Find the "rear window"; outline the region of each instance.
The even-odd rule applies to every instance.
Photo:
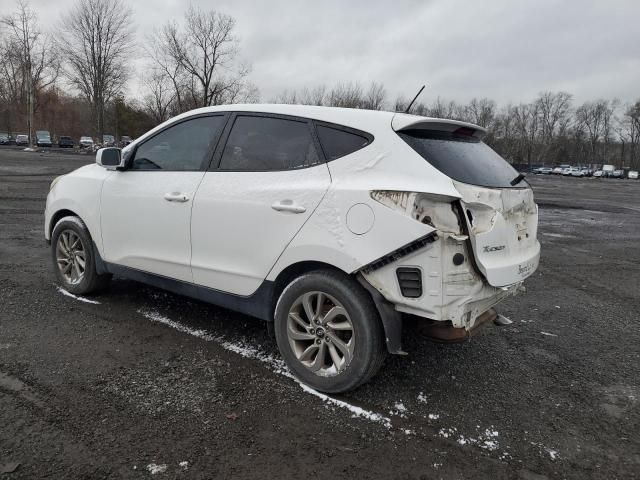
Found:
[[[319,139],[327,161],[336,159],[354,152],[368,145],[370,141],[367,137],[342,130],[321,125],[317,125],[317,131]]]
[[[455,180],[464,183],[480,186],[495,188],[514,188],[511,182],[520,174],[498,154],[486,144],[476,138],[445,132],[440,132],[425,130],[405,130],[398,133],[400,137],[433,166],[446,175]],[[514,187],[519,188],[527,186],[526,182],[522,181]]]

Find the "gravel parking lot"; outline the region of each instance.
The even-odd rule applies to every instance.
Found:
[[[407,357],[390,357],[375,380],[349,395],[329,398],[306,390],[289,376],[262,321],[118,278],[108,291],[88,299],[72,298],[57,290],[42,230],[44,203],[51,179],[93,160],[90,155],[25,152],[0,148],[0,478],[402,478],[520,478],[526,480],[553,478],[639,478],[640,466],[640,181],[546,176],[530,177],[540,208],[539,238],[544,249],[540,268],[527,283],[527,292],[502,304],[499,311],[514,321],[511,326],[490,328],[463,345],[439,345],[422,338],[411,324],[405,338]]]

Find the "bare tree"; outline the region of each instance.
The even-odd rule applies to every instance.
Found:
[[[147,51],[151,59],[170,80],[176,93],[176,100],[181,111],[191,108],[227,103],[240,98],[255,98],[257,91],[255,86],[248,84],[245,80],[249,72],[249,67],[238,62],[238,42],[233,33],[235,21],[232,17],[215,11],[204,11],[192,5],[186,11],[183,27],[172,21],[155,32],[147,41]]]
[[[168,78],[164,75],[162,71],[154,70],[144,79],[144,82],[148,93],[144,96],[143,101],[144,108],[152,118],[155,123],[159,124],[170,118],[176,99],[176,90],[171,86]]]
[[[382,110],[385,105],[386,97],[386,90],[382,83],[372,82],[369,88],[364,96],[362,108],[373,110]]]
[[[348,108],[362,108],[363,103],[363,93],[362,86],[357,82],[340,82],[329,92],[327,102],[328,106]]]
[[[77,0],[76,4],[63,19],[58,44],[68,66],[66,72],[68,79],[92,105],[98,134],[102,138],[105,122],[105,104],[122,91],[128,78],[127,61],[134,45],[132,22],[132,11],[123,0]]]
[[[8,30],[8,38],[5,48],[8,56],[3,60],[3,66],[1,70],[4,81],[6,94],[13,96],[16,102],[22,89],[26,89],[25,96],[27,107],[27,126],[29,138],[29,145],[32,146],[33,134],[33,119],[40,93],[55,82],[58,76],[59,68],[59,62],[50,45],[49,39],[43,35],[39,28],[37,14],[25,0],[18,0],[15,13],[2,17],[1,22]]]

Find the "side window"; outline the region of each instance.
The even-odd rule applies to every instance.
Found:
[[[350,154],[368,145],[370,141],[367,137],[342,130],[321,125],[317,125],[317,132],[323,150],[328,161]]]
[[[255,171],[286,170],[306,167],[319,163],[320,159],[315,148],[309,126],[306,122],[276,118],[253,116],[238,116],[229,135],[220,163],[220,169],[239,171]]]
[[[200,170],[207,154],[218,138],[224,125],[224,116],[219,115],[194,118],[177,124],[158,134],[141,144],[137,149],[131,166],[131,170],[158,170],[181,171],[196,171]]]

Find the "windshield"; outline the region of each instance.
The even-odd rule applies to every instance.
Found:
[[[494,188],[520,188],[528,186],[526,182],[521,181],[514,186],[510,183],[519,176],[518,172],[490,147],[476,138],[446,132],[423,130],[402,130],[398,135],[428,162],[443,173],[453,179],[460,182],[475,185]]]
[[[46,139],[50,138],[50,135],[48,131],[37,131],[36,133],[36,137],[40,139]]]

